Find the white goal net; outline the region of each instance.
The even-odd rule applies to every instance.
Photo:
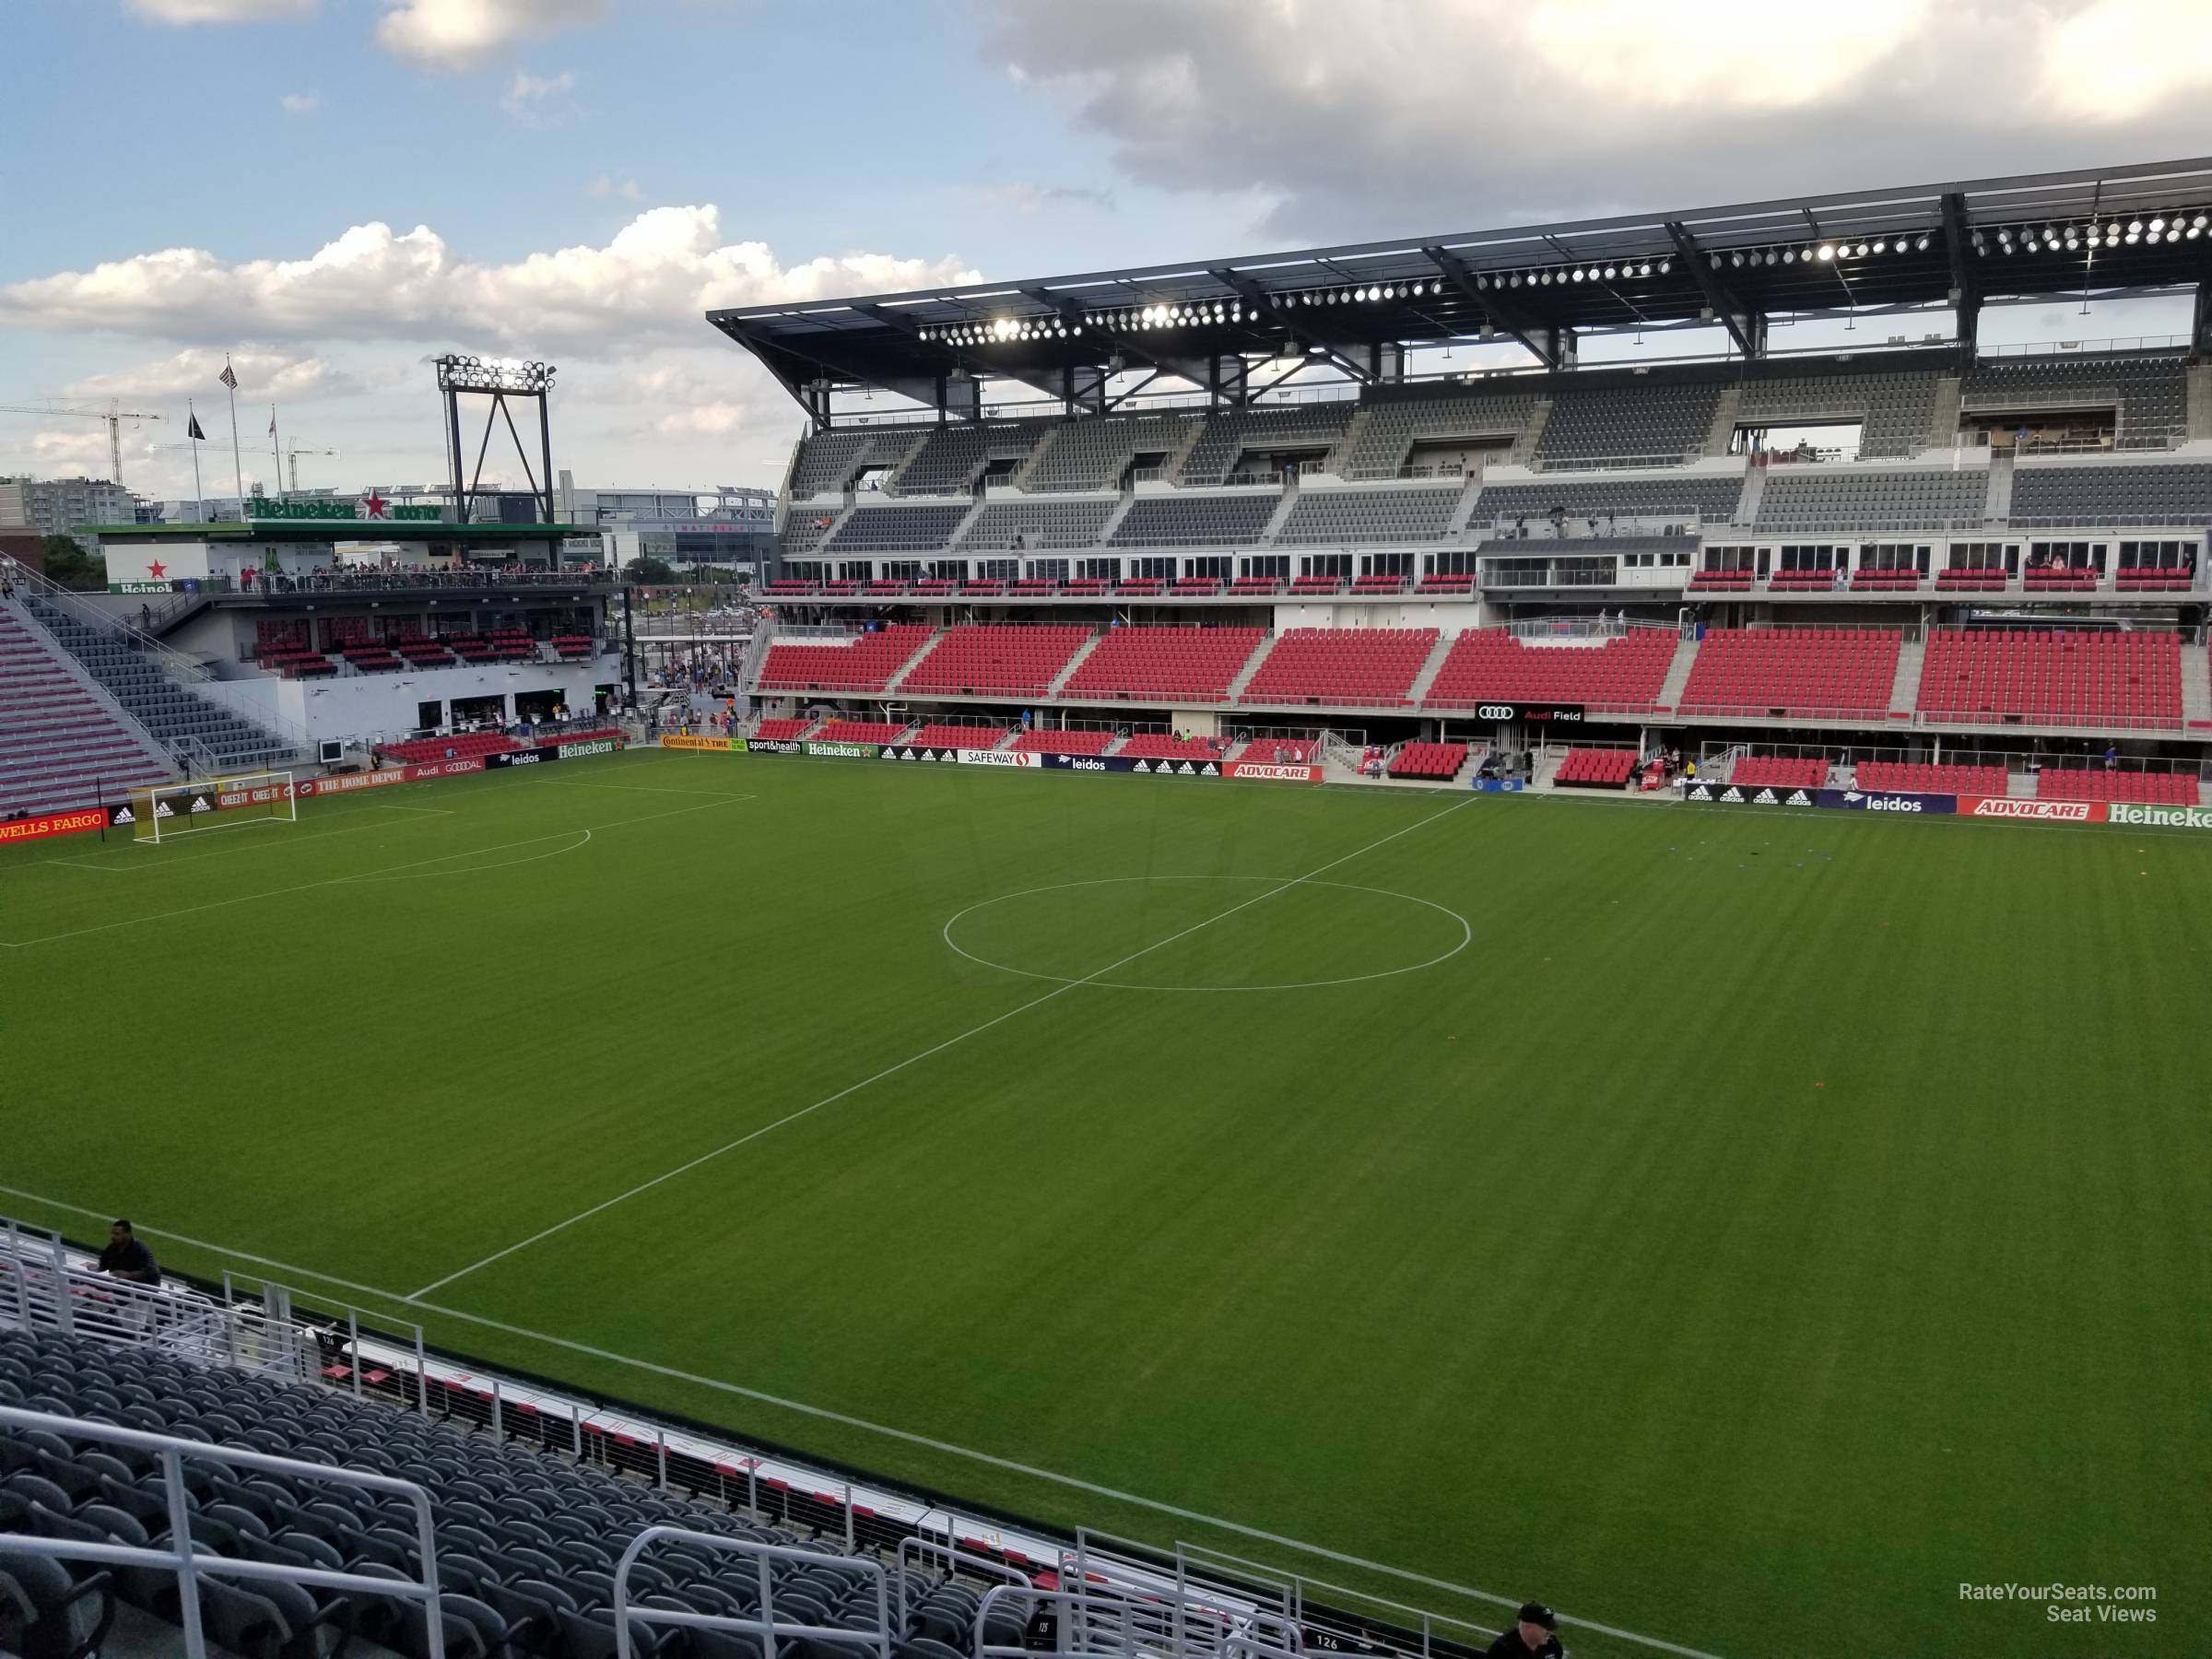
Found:
[[[292,772],[268,771],[134,789],[127,804],[112,822],[120,829],[127,824],[137,842],[154,845],[182,834],[273,820],[295,822],[298,810]]]

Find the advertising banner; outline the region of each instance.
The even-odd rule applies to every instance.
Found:
[[[725,752],[743,751],[746,747],[746,740],[717,735],[670,734],[664,734],[659,736],[658,745],[663,749]],[[566,746],[579,748],[584,746]]]
[[[957,751],[958,764],[968,765],[1021,768],[1036,767],[1039,757],[1031,752],[964,748]]]
[[[483,758],[487,768],[491,770],[509,769],[553,763],[562,758],[561,751],[554,748],[538,748],[490,753]]]
[[[1100,773],[1131,771],[1136,763],[1125,758],[1057,754],[1043,754],[1040,758],[1046,769]]]
[[[364,772],[343,774],[300,782],[294,792],[301,797],[339,794],[485,771],[485,760],[477,756]]]
[[[1958,814],[1981,818],[2014,819],[2041,822],[2085,823],[2108,821],[2106,803],[1961,795],[1956,798]]]
[[[618,752],[623,747],[623,739],[609,737],[566,743],[557,745],[557,752],[562,759],[569,759]]]
[[[1233,778],[1316,782],[1323,778],[1323,769],[1318,766],[1300,764],[1250,762],[1232,762],[1224,767],[1224,775]]]
[[[803,745],[803,752],[811,757],[872,759],[877,757],[880,746],[869,744],[833,742],[807,742]]]
[[[1158,776],[1196,777],[1221,777],[1222,764],[1210,760],[1202,761],[1188,759],[1161,759],[1155,760],[1136,759],[1128,769],[1135,773]]]
[[[1948,815],[1958,811],[1958,797],[1953,794],[1924,792],[1835,790],[1824,788],[1817,792],[1818,804],[1821,807],[1905,814]]]
[[[956,762],[959,751],[948,748],[912,746],[885,746],[878,754],[878,759],[905,761]]]
[[[795,740],[767,740],[755,737],[745,740],[745,752],[751,754],[778,755],[799,755],[806,752],[806,746]]]
[[[1478,704],[1470,712],[1473,718],[1487,721],[1557,724],[1582,724],[1585,718],[1585,705],[1496,701]]]
[[[1477,793],[1523,793],[1525,788],[1525,780],[1517,778],[1486,778],[1477,776],[1471,780],[1471,788]]]
[[[101,830],[109,826],[110,808],[97,806],[29,818],[0,820],[0,844],[32,841]]]
[[[2136,804],[2113,801],[2107,807],[2107,822],[2132,827],[2154,827],[2212,830],[2212,809],[2198,806]]]
[[[1817,790],[1741,787],[1715,783],[1699,782],[1688,785],[1683,797],[1688,801],[1806,807],[1818,806]]]

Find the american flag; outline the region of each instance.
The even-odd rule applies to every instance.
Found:
[[[229,389],[235,390],[238,384],[235,375],[228,360],[224,369],[218,378],[219,382]]]

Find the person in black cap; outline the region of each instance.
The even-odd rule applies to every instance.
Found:
[[[1563,1659],[1566,1651],[1556,1637],[1557,1617],[1552,1608],[1537,1600],[1522,1605],[1514,1626],[1500,1632],[1487,1652],[1487,1659]]]

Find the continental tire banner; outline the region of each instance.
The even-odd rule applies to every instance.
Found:
[[[108,827],[111,808],[96,806],[31,818],[0,820],[0,844],[40,840],[77,833],[100,830]]]
[[[958,763],[964,765],[1023,768],[1032,768],[1038,764],[1039,756],[1026,751],[970,749],[956,750]]]
[[[1223,775],[1232,778],[1317,782],[1323,778],[1323,769],[1317,766],[1296,764],[1232,762],[1223,767]]]
[[[1949,815],[1959,811],[1957,795],[1924,792],[1835,790],[1823,788],[1818,792],[1818,804],[1822,807],[1900,814]]]
[[[724,736],[662,734],[657,745],[664,749],[727,752],[743,752],[747,747],[747,740]],[[582,749],[591,746],[576,745],[563,747]]]
[[[1957,813],[1974,818],[2062,823],[2100,823],[2108,821],[2107,803],[1962,795],[1957,797]]]
[[[1740,786],[1700,782],[1688,785],[1683,797],[1688,801],[1771,806],[1810,807],[1818,805],[1817,790]]]
[[[811,757],[873,759],[878,755],[880,746],[871,744],[831,742],[808,742],[800,747],[805,754]]]
[[[2107,807],[2107,822],[2130,827],[2151,827],[2212,830],[2212,809],[2198,806],[2151,805],[2114,802]]]
[[[912,746],[886,746],[878,752],[877,759],[887,760],[953,763],[957,761],[959,751],[948,748]]]

